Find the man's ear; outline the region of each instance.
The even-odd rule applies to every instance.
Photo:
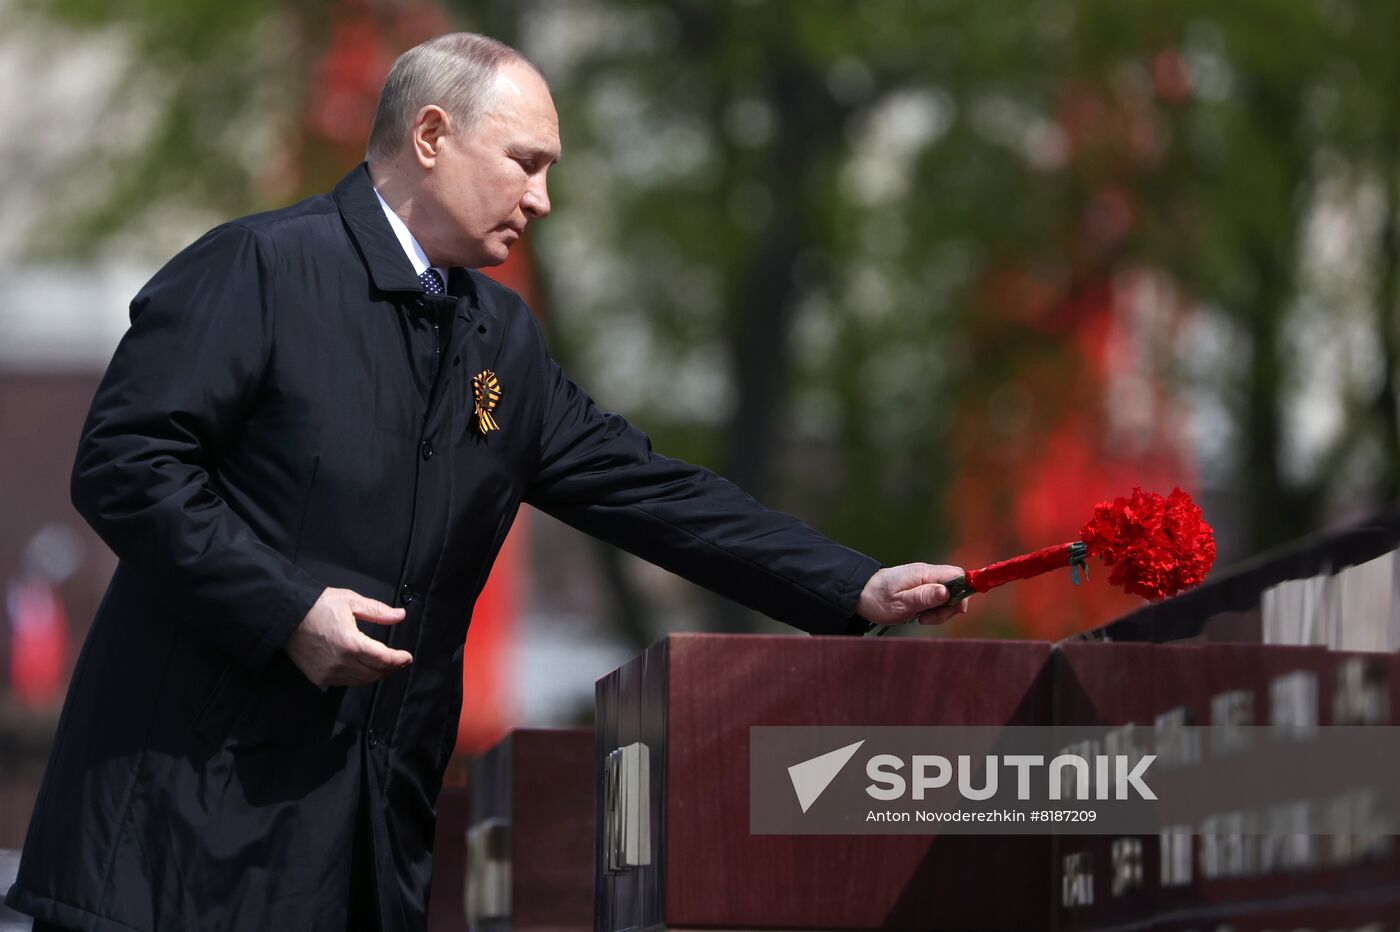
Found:
[[[441,152],[443,141],[449,130],[449,117],[440,106],[429,104],[418,110],[411,127],[412,139],[412,150],[415,157],[423,168],[432,168]]]

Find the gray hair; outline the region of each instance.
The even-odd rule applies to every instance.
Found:
[[[432,104],[440,106],[465,129],[470,129],[486,111],[494,92],[496,76],[502,65],[518,62],[539,73],[538,68],[515,49],[492,38],[468,32],[442,34],[401,54],[393,65],[382,87],[367,146],[366,159],[371,162],[391,158],[399,152],[407,138],[413,119],[422,107]]]

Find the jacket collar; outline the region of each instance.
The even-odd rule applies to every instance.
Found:
[[[347,174],[333,189],[333,197],[348,229],[365,262],[375,286],[382,292],[408,292],[421,294],[424,290],[398,239],[383,212],[369,175],[367,163],[362,163]]]
[[[365,262],[375,286],[381,291],[424,295],[424,290],[400,242],[385,216],[369,175],[367,163],[362,163],[348,173],[334,188],[332,194],[344,221]],[[456,316],[464,320],[478,318],[481,333],[486,333],[493,313],[471,313],[483,310],[472,273],[465,268],[453,267],[448,269],[448,291],[456,296]]]

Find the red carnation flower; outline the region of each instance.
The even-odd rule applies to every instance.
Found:
[[[1113,568],[1108,581],[1124,590],[1156,601],[1200,583],[1214,562],[1216,551],[1212,529],[1204,520],[1201,510],[1184,491],[1176,487],[1167,498],[1135,488],[1130,496],[1096,504],[1093,517],[1080,532],[1088,551]]]

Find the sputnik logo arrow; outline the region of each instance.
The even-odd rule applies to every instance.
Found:
[[[807,812],[810,807],[825,790],[865,741],[862,740],[788,767],[788,772],[803,813]]]

